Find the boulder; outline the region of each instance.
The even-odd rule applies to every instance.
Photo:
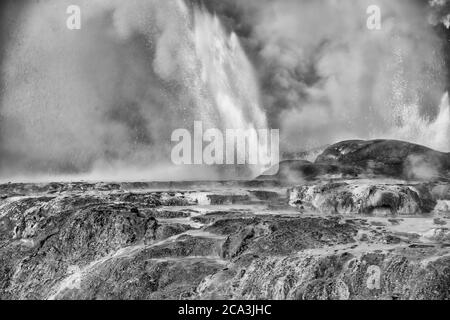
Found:
[[[316,210],[323,213],[334,214],[371,214],[414,215],[427,213],[433,210],[436,205],[435,201],[426,187],[419,185],[397,185],[356,182],[349,183],[345,182],[325,182],[315,185],[307,185],[296,187],[289,189],[289,204],[302,210]]]

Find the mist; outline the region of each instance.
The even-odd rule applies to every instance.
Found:
[[[50,175],[83,174],[134,170],[144,178],[154,179],[169,171],[161,168],[155,177],[154,168],[170,167],[171,132],[178,128],[191,128],[195,119],[201,119],[206,127],[223,128],[264,128],[266,124],[265,116],[259,106],[259,93],[253,69],[235,35],[224,31],[218,18],[200,8],[189,6],[181,1],[78,1],[83,13],[83,26],[80,31],[67,30],[65,8],[74,1],[32,2],[23,12],[20,27],[16,28],[6,51],[3,66],[2,125],[1,130],[4,168],[7,173],[45,173]],[[189,178],[196,170],[186,170],[179,178]]]
[[[194,1],[120,0],[72,1],[48,0],[26,2],[9,9],[17,12],[13,23],[4,29],[9,37],[2,39],[1,62],[0,142],[0,177],[8,180],[50,179],[133,179],[140,180],[225,178],[222,173],[211,169],[173,168],[170,161],[171,132],[178,128],[191,128],[195,120],[201,120],[210,128],[275,128],[281,131],[281,152],[294,152],[318,147],[346,139],[392,138],[418,143],[450,153],[450,112],[448,104],[448,69],[446,40],[448,1],[414,1],[258,0]],[[382,29],[371,31],[366,28],[367,6],[379,4],[382,14]],[[69,4],[79,5],[82,11],[82,30],[68,30],[66,9]]]
[[[436,26],[448,32],[448,19],[450,12],[448,1],[337,1],[330,0],[313,1],[235,1],[235,11],[221,9],[231,29],[240,28],[246,46],[256,62],[262,87],[263,101],[271,126],[280,127],[284,136],[282,149],[293,151],[312,148],[346,139],[394,138],[419,143],[444,151],[450,151],[449,110],[445,93],[448,87],[448,64],[445,60],[448,53],[447,40],[437,32]],[[380,6],[382,17],[382,30],[368,31],[366,10],[370,4]]]

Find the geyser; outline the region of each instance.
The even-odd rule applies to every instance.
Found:
[[[446,81],[445,39],[432,28],[443,23],[445,11],[428,20],[428,13],[443,7],[434,1],[427,5],[415,1],[363,0],[357,2],[272,0],[167,0],[49,0],[20,2],[10,1],[11,12],[6,10],[4,22],[12,21],[11,26],[2,28],[0,119],[0,180],[81,178],[112,179],[192,179],[209,177],[227,179],[235,176],[208,168],[171,168],[171,133],[178,128],[188,128],[196,121],[202,121],[204,128],[255,130],[264,129],[280,129],[280,151],[290,154],[348,139],[401,139],[448,152],[450,146],[448,97],[443,95],[449,85]],[[366,9],[370,5],[378,5],[383,13],[381,30],[368,30]],[[68,5],[80,6],[82,18],[81,30],[68,30],[66,22]]]
[[[119,1],[34,1],[27,6],[8,46],[3,65],[4,88],[0,113],[2,118],[1,137],[1,176],[5,178],[19,174],[84,174],[107,168],[113,171],[135,168],[143,174],[142,179],[153,179],[148,169],[170,163],[170,137],[173,130],[201,119],[206,126],[218,128],[254,129],[266,127],[266,118],[259,105],[259,94],[255,73],[236,35],[225,31],[219,19],[205,10],[176,0],[164,1],[149,0]],[[83,22],[81,30],[68,30],[65,22],[67,5],[80,5]]]

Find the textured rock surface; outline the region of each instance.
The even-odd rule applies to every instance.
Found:
[[[314,209],[324,213],[357,214],[365,213],[368,214],[390,214],[411,215],[428,213],[434,209],[437,203],[426,186],[418,185],[400,185],[360,182],[338,182],[340,183],[329,182],[329,183],[301,186],[293,188],[289,190],[289,203],[301,209]]]
[[[288,161],[281,164],[279,174],[268,180],[226,182],[96,183],[0,184],[0,299],[335,299],[450,299],[450,184],[448,154],[401,142],[380,141],[349,141],[328,147],[314,163],[305,161]]]
[[[234,271],[223,271],[205,279],[199,287],[199,295],[204,298],[241,299],[259,299],[263,298],[272,299],[450,299],[450,294],[448,288],[450,282],[449,256],[429,261],[416,259],[408,256],[408,248],[401,252],[379,252],[363,253],[350,249],[344,252],[330,254],[320,251],[305,251],[295,255],[279,257],[262,257],[256,258],[245,268]]]
[[[235,194],[228,188],[209,191],[163,191],[149,190],[147,185],[131,186],[127,184],[78,184],[73,186],[57,184],[57,192],[53,185],[1,185],[3,198],[0,203],[0,299],[209,299],[214,298],[271,299],[448,299],[450,283],[450,241],[446,215],[433,211],[426,216],[420,214],[426,200],[430,206],[438,198],[446,196],[443,185],[398,186],[392,187],[373,185],[371,191],[362,186],[366,207],[380,191],[394,194],[381,202],[383,209],[388,204],[397,205],[398,213],[405,208],[412,208],[417,217],[397,219],[372,216],[356,199],[352,205],[344,200],[336,207],[348,208],[342,211],[331,210],[334,206],[319,206],[324,213],[298,209],[299,203],[288,206],[287,189],[261,185],[256,189],[253,183],[247,186],[236,184]],[[345,199],[340,194],[348,191],[352,184],[342,182],[295,187],[290,190],[291,202],[294,193],[314,194],[314,188],[322,188],[315,197],[328,197],[328,191],[337,199]],[[356,209],[359,215],[339,215]]]

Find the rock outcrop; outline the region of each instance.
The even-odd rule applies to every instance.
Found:
[[[409,180],[428,180],[450,179],[450,154],[436,151],[422,146],[406,142],[393,140],[351,140],[341,142],[328,147],[312,162],[304,160],[288,160],[280,162],[278,174],[272,176],[262,175],[257,179],[272,179],[289,183],[300,182],[306,180],[338,178],[366,178],[385,177]]]
[[[300,186],[289,189],[289,204],[303,210],[313,209],[325,213],[352,214],[417,215],[431,212],[435,207],[437,203],[426,186],[418,185],[403,185],[372,183],[366,182],[331,182]]]
[[[439,152],[419,145],[401,141],[391,140],[373,140],[369,141],[357,140],[346,141],[335,144],[325,149],[323,153],[317,157],[316,163],[337,163],[354,167],[362,168],[365,172],[392,177],[400,177],[412,179],[427,179],[436,178],[449,175],[450,169],[450,154]]]

